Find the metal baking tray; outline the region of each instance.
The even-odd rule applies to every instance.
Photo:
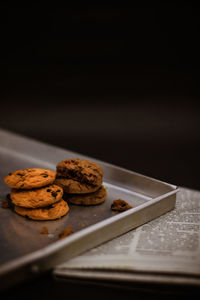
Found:
[[[175,207],[177,187],[173,185],[100,161],[90,157],[33,140],[4,130],[0,130],[0,202],[6,199],[6,195],[10,192],[10,188],[5,185],[3,177],[10,172],[15,170],[27,168],[38,167],[47,168],[56,170],[56,164],[60,161],[71,157],[88,159],[95,161],[101,165],[104,171],[104,185],[107,189],[107,200],[102,204],[96,206],[82,207],[74,205],[70,205],[70,210],[68,214],[59,220],[51,221],[35,221],[29,220],[16,214],[11,210],[0,207],[0,287],[5,287],[16,283],[40,274],[45,271],[53,269],[57,265],[87,250],[122,234],[147,222],[171,210]],[[112,201],[119,198],[125,200],[134,207],[126,212],[118,213],[111,211],[111,205]],[[58,236],[61,230],[70,225],[73,227],[73,234],[62,240],[58,240]],[[49,234],[41,234],[40,230],[43,226],[47,226]]]

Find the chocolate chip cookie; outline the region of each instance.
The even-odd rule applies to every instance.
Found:
[[[64,192],[72,194],[79,194],[92,193],[98,190],[99,188],[99,186],[86,184],[85,183],[81,183],[77,181],[70,179],[60,178],[56,178],[55,183],[56,184],[61,187],[63,188]]]
[[[57,173],[56,178],[59,179],[65,179],[72,180],[67,182],[67,183],[68,184],[64,186],[74,185],[73,189],[72,187],[73,193],[87,193],[89,192],[88,187],[90,187],[92,191],[97,190],[102,184],[103,171],[101,167],[97,164],[93,162],[87,160],[79,159],[68,159],[63,161],[62,161],[57,164]],[[76,183],[76,182],[82,185],[78,186],[77,184],[77,192],[75,187]],[[83,185],[87,187],[84,189]],[[67,192],[70,192],[70,188],[69,191]]]
[[[87,194],[80,195],[74,194],[76,195],[68,195],[67,197],[67,201],[70,203],[78,205],[85,205],[87,206],[92,205],[96,205],[104,202],[106,199],[107,194],[106,190],[102,185],[96,192]]]
[[[15,171],[11,173],[4,177],[4,180],[7,185],[12,188],[19,189],[30,189],[42,187],[53,183],[55,179],[57,173],[51,170],[38,168],[29,168],[31,169],[26,169]]]
[[[37,220],[53,220],[58,219],[67,214],[69,210],[69,206],[68,206],[67,202],[62,199],[60,201],[44,208],[26,208],[15,205],[14,210],[16,213],[22,216],[26,217],[30,219]]]
[[[24,207],[29,208],[35,208],[44,207],[52,204],[59,201],[62,198],[63,194],[63,189],[59,186],[53,184],[48,186],[40,188],[27,190],[22,190],[12,189],[10,194],[10,198],[11,198],[13,204]]]

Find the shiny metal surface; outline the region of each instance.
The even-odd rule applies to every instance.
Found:
[[[99,163],[104,170],[104,184],[107,188],[108,195],[106,202],[100,205],[92,207],[81,207],[70,204],[70,210],[68,214],[59,220],[51,221],[32,221],[19,216],[9,209],[0,208],[0,288],[4,287],[26,279],[46,270],[51,269],[58,264],[77,255],[86,250],[126,232],[157,217],[166,212],[174,208],[176,199],[177,187],[106,163],[97,160],[86,156],[45,144],[1,130],[0,131],[0,203],[5,199],[10,190],[3,182],[3,177],[11,171],[24,168],[39,167],[55,169],[58,162],[69,157],[76,157],[90,159]],[[114,212],[110,209],[112,201],[120,197],[130,203],[133,207],[131,210],[121,213]],[[61,230],[70,224],[73,229],[73,234],[65,239],[58,241],[58,236]],[[41,235],[40,230],[44,225],[48,228],[49,235]]]

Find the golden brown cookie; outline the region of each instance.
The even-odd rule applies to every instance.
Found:
[[[14,210],[17,213],[22,216],[35,220],[54,220],[60,218],[68,213],[69,209],[67,202],[62,199],[60,201],[44,208],[26,208],[15,205]]]
[[[63,161],[62,161],[57,164],[57,178],[61,178],[70,179],[74,180],[80,183],[87,184],[100,187],[102,183],[103,171],[101,167],[97,164],[93,162],[87,160],[79,159],[68,159]]]
[[[98,190],[99,188],[99,186],[89,185],[90,184],[81,183],[77,181],[70,179],[60,178],[56,178],[55,183],[57,185],[63,188],[64,192],[72,194],[81,194],[92,193]]]
[[[18,170],[8,174],[8,175],[4,177],[4,180],[7,185],[12,188],[19,189],[29,189],[42,187],[50,184],[54,182],[57,173],[51,170],[38,168],[31,168],[29,169]]]
[[[14,205],[25,207],[28,208],[35,208],[44,207],[52,204],[59,201],[62,198],[63,194],[63,189],[59,186],[53,184],[48,186],[40,188],[28,190],[22,190],[12,189],[11,192],[10,197]]]
[[[96,205],[102,203],[106,200],[107,193],[105,188],[103,186],[96,191],[97,192],[87,194],[79,195],[68,195],[67,197],[67,201],[70,203],[78,205]]]

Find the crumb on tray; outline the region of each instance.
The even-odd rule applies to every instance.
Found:
[[[9,201],[7,199],[3,201],[1,205],[2,208],[9,208],[10,206]]]
[[[116,201],[115,199],[111,205],[111,209],[115,211],[124,211],[128,210],[132,208],[132,206],[128,204],[125,200],[120,199],[116,199]]]
[[[45,226],[43,226],[40,231],[41,234],[48,234],[49,232],[48,233],[48,228]]]
[[[12,203],[10,198],[10,194],[7,194],[5,201],[4,199],[1,205],[1,207],[5,209],[10,208],[12,207]]]
[[[69,226],[65,228],[59,233],[59,237],[58,240],[62,239],[72,234],[73,233],[72,230],[72,226]]]

